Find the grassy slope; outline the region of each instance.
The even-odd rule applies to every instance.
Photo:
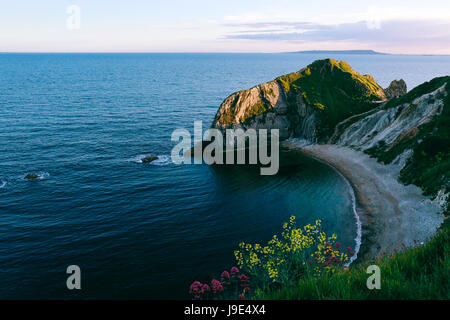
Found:
[[[384,108],[389,108],[397,106],[401,104],[411,102],[416,98],[424,94],[435,90],[446,83],[447,96],[444,99],[444,108],[442,114],[430,122],[419,127],[419,133],[415,136],[409,139],[404,139],[399,143],[390,149],[386,146],[382,144],[367,150],[365,152],[376,158],[381,162],[385,163],[389,163],[405,150],[412,149],[414,153],[413,157],[409,160],[401,172],[400,176],[400,180],[407,184],[411,183],[421,187],[425,194],[435,196],[438,191],[444,187],[450,192],[449,180],[450,182],[450,77],[436,78],[413,89],[409,93],[402,97],[390,101]],[[449,215],[449,207],[445,212]]]
[[[332,135],[334,128],[338,123],[351,116],[365,112],[376,106],[370,102],[384,99],[384,92],[371,75],[362,75],[352,69],[347,62],[330,59],[316,61],[300,71],[282,76],[274,80],[279,83],[287,95],[288,104],[292,110],[297,110],[297,96],[301,95],[307,103],[317,111],[319,122],[317,126],[319,133],[319,140],[324,140]],[[272,107],[263,98],[260,102],[248,107],[241,121],[245,123],[249,122],[255,117],[266,113]],[[233,122],[238,102],[238,96],[235,96],[228,111],[216,116],[214,122],[219,121],[225,126]],[[265,94],[272,95],[269,89]],[[243,94],[246,90],[237,92]]]
[[[426,244],[397,253],[390,257],[384,257],[373,263],[353,267],[348,270],[329,275],[324,275],[319,278],[310,277],[301,279],[297,285],[280,289],[276,291],[263,293],[255,298],[260,299],[290,300],[301,299],[434,299],[450,299],[450,229],[447,223],[435,237]],[[367,267],[371,264],[379,265],[381,272],[381,290],[369,290],[366,286],[367,279],[370,275],[366,273]]]
[[[306,102],[317,110],[320,123],[316,126],[319,128],[319,140],[325,139],[331,136],[337,124],[350,116],[362,113],[375,107],[370,101],[378,101],[384,98],[384,94],[382,89],[370,75],[362,75],[353,70],[347,62],[330,59],[325,60],[318,60],[299,72],[283,76],[276,79],[284,88],[287,94],[288,101],[291,105],[296,103],[296,96],[301,94]]]
[[[366,281],[369,275],[365,271],[369,264],[353,266],[348,270],[331,275],[318,278],[303,278],[295,286],[261,294],[258,298],[263,299],[450,299],[450,221],[446,220],[437,235],[425,245],[406,250],[391,257],[385,257],[373,263],[379,266],[381,270],[381,290],[367,290]],[[388,151],[382,145],[367,152],[383,162],[389,163],[398,155],[408,149],[414,149],[414,155],[401,172],[401,180],[405,183],[413,183],[421,187],[426,194],[435,194],[450,178],[450,77],[441,77],[433,80],[417,87],[404,96],[390,101],[385,107],[388,108],[412,101],[421,95],[435,90],[447,82],[447,93],[443,113],[433,121],[420,127],[418,135],[411,139],[403,142]],[[449,215],[449,207],[445,213]],[[447,192],[450,190],[447,184]]]

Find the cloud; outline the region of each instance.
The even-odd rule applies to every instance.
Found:
[[[397,20],[381,21],[376,20],[372,21],[363,21],[330,25],[318,23],[314,23],[302,21],[298,22],[264,22],[233,24],[227,24],[227,26],[235,28],[235,31],[227,34],[223,38],[230,39],[262,40],[300,42],[351,41],[366,44],[370,44],[374,43],[386,45],[392,44],[399,45],[415,45],[413,46],[432,44],[439,45],[449,50],[450,44],[450,20]],[[244,27],[246,30],[239,30]]]

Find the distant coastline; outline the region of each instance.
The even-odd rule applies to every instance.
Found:
[[[379,52],[372,50],[313,50],[309,51],[295,51],[291,52],[281,51],[274,52],[266,51],[245,52],[234,51],[230,52],[220,51],[215,52],[215,51],[169,51],[165,52],[157,51],[84,51],[53,51],[55,52],[47,51],[0,51],[0,55],[89,55],[87,54],[96,55],[144,55],[148,54],[163,55],[171,54],[174,55],[193,54],[202,55],[214,54],[233,55],[240,54],[244,55],[257,54],[312,54],[323,55],[344,54],[348,55],[397,56],[422,56],[431,57],[450,56],[450,54],[440,54],[418,53],[391,53]]]
[[[352,54],[371,55],[389,55],[389,53],[385,53],[379,52],[372,50],[312,50],[308,51],[301,51],[291,52],[289,53],[304,54]]]

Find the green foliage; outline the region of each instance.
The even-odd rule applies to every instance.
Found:
[[[285,92],[287,93],[289,92],[291,88],[291,84],[296,81],[301,77],[302,77],[302,73],[306,74],[310,74],[310,72],[309,68],[306,68],[299,72],[296,72],[285,75],[282,76],[276,79],[282,86]]]
[[[422,188],[425,194],[435,196],[440,189],[445,188],[449,193],[450,189],[450,83],[450,77],[442,77],[434,79],[415,88],[405,96],[393,100],[389,102],[392,108],[404,103],[410,103],[418,97],[435,90],[447,83],[443,109],[442,113],[430,122],[418,127],[418,133],[411,138],[406,138],[389,148],[384,144],[375,146],[364,151],[384,163],[389,163],[406,150],[413,149],[413,155],[402,170],[400,174],[400,180],[405,183],[410,184],[414,184]],[[445,214],[449,214],[449,209],[448,207]]]
[[[383,156],[385,153],[386,144],[385,141],[382,140],[378,142],[378,144],[370,148],[365,150],[364,152],[369,155],[373,157],[379,158]]]
[[[242,119],[244,123],[250,119],[254,118],[254,117],[262,114],[266,112],[269,108],[269,106],[265,103],[262,100],[261,102],[256,104],[252,106],[248,109],[246,110],[245,117]]]
[[[374,106],[373,101],[378,101],[384,99],[384,94],[382,89],[371,76],[365,76],[358,73],[353,70],[347,62],[330,59],[316,61],[299,72],[283,76],[276,79],[283,87],[287,93],[288,101],[291,105],[296,103],[298,95],[302,95],[305,101],[317,110],[319,122],[318,127],[319,141],[324,140],[332,135],[334,128],[338,123],[351,116],[371,110]]]
[[[434,119],[431,123],[425,125],[420,129],[422,130],[421,139],[416,142],[414,146],[414,155],[401,171],[400,179],[406,183],[413,183],[421,187],[425,194],[430,195],[434,195],[444,186],[448,192],[450,189],[450,99],[450,80],[446,85],[447,95],[444,100],[444,106],[442,114]],[[446,213],[449,214],[448,207]]]
[[[327,236],[321,228],[321,221],[317,220],[315,224],[311,225],[307,225],[302,228],[297,228],[294,215],[289,222],[284,224],[281,236],[274,235],[272,239],[268,241],[267,245],[242,243],[239,246],[239,250],[235,250],[235,255],[238,265],[243,271],[251,276],[252,284],[262,289],[271,288],[275,286],[288,286],[300,278],[306,275],[311,276],[319,276],[325,273],[331,273],[343,268],[344,264],[349,261],[347,253],[341,252],[341,247],[337,239],[337,235]]]
[[[437,235],[426,244],[397,253],[392,256],[380,258],[376,262],[352,267],[347,270],[325,274],[318,278],[312,277],[302,277],[295,286],[281,288],[274,290],[260,290],[256,299],[294,300],[299,299],[446,299],[450,299],[450,231],[447,224]],[[369,290],[366,286],[366,281],[369,276],[366,272],[367,267],[372,264],[379,265],[381,272],[381,290]]]
[[[372,109],[376,106],[373,102],[383,100],[385,96],[383,90],[376,82],[372,76],[360,74],[352,69],[347,62],[330,59],[316,61],[299,71],[278,77],[273,81],[267,84],[272,85],[276,83],[282,87],[281,94],[286,96],[289,112],[293,115],[292,119],[299,118],[296,113],[298,98],[302,97],[305,102],[317,112],[317,132],[319,141],[326,141],[332,134],[336,125],[348,117],[362,113]],[[253,106],[245,106],[245,113],[239,120],[235,118],[238,101],[241,95],[245,101],[245,94],[248,90],[242,91],[235,94],[230,106],[224,113],[216,115],[214,122],[218,121],[225,127],[236,121],[246,123],[259,115],[264,114],[271,108],[271,104],[266,100],[268,96],[274,95],[274,91],[263,86],[259,86],[262,92],[261,96],[255,101]]]
[[[261,290],[256,298],[263,299],[450,299],[450,236],[449,224],[448,220],[435,237],[426,244],[397,253],[392,256],[380,258],[376,262],[353,266],[348,270],[330,274],[325,274],[318,278],[305,276],[300,279],[295,287],[288,286],[274,290]],[[412,149],[414,153],[400,173],[400,179],[405,183],[412,183],[418,185],[428,195],[436,195],[437,191],[444,187],[449,193],[450,173],[450,77],[440,77],[432,80],[415,88],[404,96],[390,100],[383,108],[391,108],[406,103],[410,103],[418,97],[433,91],[446,83],[447,94],[444,100],[444,107],[442,113],[430,122],[419,127],[417,133],[408,138],[403,139],[393,146],[388,146],[382,141],[365,152],[385,163],[389,163],[397,156],[407,150]],[[366,270],[369,264],[377,264],[381,270],[381,290],[367,290],[366,281],[368,277]],[[445,212],[449,215],[449,207]]]

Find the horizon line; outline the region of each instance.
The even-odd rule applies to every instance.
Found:
[[[350,52],[355,51],[372,51],[376,52],[372,54],[362,53],[359,55],[397,55],[420,56],[449,56],[450,53],[396,53],[380,52],[369,49],[350,49],[348,50],[316,50],[296,51],[265,52],[257,51],[252,52],[232,51],[228,52],[220,51],[0,51],[0,54],[303,54],[307,55],[308,54],[333,53],[333,51],[339,54],[345,54],[346,51]],[[358,53],[351,53],[354,55],[358,55]],[[314,51],[318,53],[311,53]]]

